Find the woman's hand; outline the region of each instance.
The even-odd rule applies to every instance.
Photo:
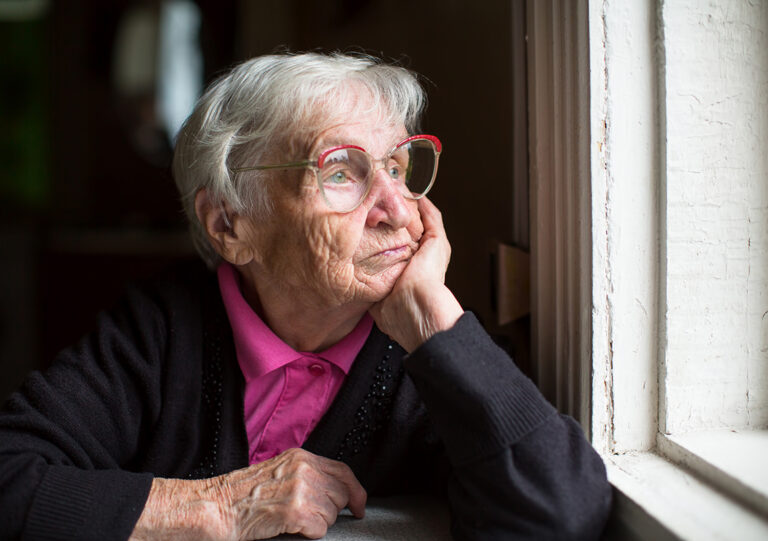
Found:
[[[347,506],[358,519],[364,517],[367,494],[346,464],[315,455],[301,449],[289,449],[270,460],[211,479],[192,481],[155,478],[145,508],[130,539],[190,539],[231,540],[266,539],[285,533],[301,534],[309,538],[319,538],[325,535],[329,526],[335,523],[338,513]]]
[[[463,314],[463,309],[448,288],[444,285],[445,275],[450,258],[450,246],[444,228],[440,211],[425,197],[417,200],[424,230],[417,252],[413,256],[388,296],[373,306],[370,311],[378,327],[408,351],[411,352],[437,332],[450,329]]]

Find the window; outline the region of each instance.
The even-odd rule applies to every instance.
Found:
[[[617,513],[627,535],[645,538],[767,538],[768,524],[768,416],[768,3],[733,0],[726,2],[651,0],[622,3],[600,0],[561,2],[528,2],[531,183],[533,282],[533,346],[541,388],[559,408],[579,419],[606,460],[617,494]],[[579,124],[583,110],[589,119]]]

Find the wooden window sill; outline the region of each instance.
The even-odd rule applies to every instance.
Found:
[[[706,540],[768,540],[768,518],[705,483],[688,471],[655,453],[648,452],[616,455],[604,457],[610,481],[615,489],[615,500],[613,516],[606,535],[606,539],[644,539],[667,540],[675,539]]]

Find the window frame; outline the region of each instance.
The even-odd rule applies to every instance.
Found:
[[[617,493],[612,529],[616,538],[684,538],[764,538],[768,533],[768,497],[746,490],[740,480],[679,437],[664,434],[664,417],[665,301],[666,184],[664,62],[662,14],[665,2],[658,0],[618,3],[605,0],[580,0],[573,2],[528,0],[526,4],[531,202],[532,347],[537,381],[544,394],[562,411],[576,417],[604,460]]]

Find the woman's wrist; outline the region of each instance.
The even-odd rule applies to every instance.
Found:
[[[453,327],[464,312],[463,309],[453,294],[445,285],[440,288],[430,289],[428,297],[423,301],[420,316],[423,322],[420,326],[420,333],[418,346],[430,339],[435,333],[446,331]]]

